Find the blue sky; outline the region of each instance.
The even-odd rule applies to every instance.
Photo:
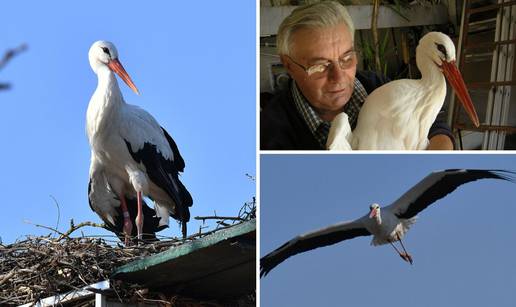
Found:
[[[8,91],[0,91],[2,114],[0,128],[2,172],[0,176],[3,198],[0,219],[0,236],[5,244],[29,234],[38,235],[49,233],[23,221],[55,227],[58,215],[51,194],[60,204],[60,230],[67,230],[71,217],[76,221],[101,221],[88,207],[87,190],[90,151],[85,133],[85,114],[89,100],[96,87],[97,78],[89,66],[87,54],[90,46],[96,40],[110,40],[117,46],[120,60],[140,91],[140,96],[135,95],[123,82],[119,81],[125,100],[148,110],[170,133],[176,141],[187,165],[182,180],[193,196],[192,216],[205,215],[236,215],[243,203],[255,195],[255,184],[244,175],[255,175],[255,1],[207,1],[193,3],[186,1],[154,1],[149,3],[113,1],[8,1],[2,4],[2,17],[0,21],[0,53],[26,42],[30,49],[15,58],[0,73],[0,81],[9,81],[14,87]],[[162,235],[179,235],[181,229],[174,223]],[[200,223],[192,220],[189,224],[190,232],[198,230]],[[86,234],[105,234],[99,229],[85,229]]]
[[[513,306],[516,301],[516,277],[514,236],[516,228],[513,218],[516,184],[499,180],[482,180],[465,185],[419,214],[419,220],[408,233],[403,242],[415,260],[412,267],[399,257],[391,246],[370,247],[371,237],[362,237],[288,258],[261,281],[261,306]],[[313,155],[309,156],[261,155],[261,252],[262,256],[299,234],[341,221],[355,219],[367,213],[369,205],[376,201],[383,206],[389,204],[432,171],[450,168],[516,169],[516,155],[423,155]]]

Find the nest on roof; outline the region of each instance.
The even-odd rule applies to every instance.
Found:
[[[94,237],[71,237],[71,233],[84,226],[104,226],[88,222],[74,225],[72,220],[70,231],[64,233],[54,230],[60,236],[29,236],[25,239],[8,245],[0,245],[0,306],[13,306],[36,302],[44,298],[80,289],[103,280],[108,280],[115,269],[130,262],[161,252],[182,244],[205,236],[223,228],[231,227],[243,221],[255,218],[256,207],[253,199],[251,207],[247,202],[246,210],[240,212],[237,218],[197,217],[198,220],[219,219],[217,229],[201,233],[202,227],[199,228],[199,233],[192,235],[185,240],[174,238],[155,242],[148,244],[125,247],[120,243],[114,244],[106,239]],[[118,281],[111,281],[111,296],[115,297],[121,302],[146,302],[161,306],[254,306],[255,302],[254,294],[229,302],[202,301],[177,295],[164,294],[150,290],[136,284],[129,284]],[[94,306],[94,300],[90,299],[79,303],[74,301],[74,306]],[[232,220],[231,225],[223,221],[228,219]]]

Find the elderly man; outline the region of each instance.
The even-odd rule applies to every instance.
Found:
[[[277,45],[281,60],[291,78],[287,89],[277,94],[261,113],[261,150],[320,150],[325,148],[331,122],[337,114],[344,111],[348,115],[351,128],[355,128],[360,109],[368,93],[385,83],[385,79],[371,72],[356,71],[357,60],[354,44],[354,26],[346,8],[334,1],[327,1],[298,8],[282,22],[278,31]],[[429,133],[430,143],[428,149],[453,149],[452,134],[445,123],[435,122]]]

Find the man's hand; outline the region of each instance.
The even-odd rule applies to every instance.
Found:
[[[453,150],[453,144],[451,139],[446,135],[442,134],[439,134],[434,136],[429,140],[429,144],[427,150]]]

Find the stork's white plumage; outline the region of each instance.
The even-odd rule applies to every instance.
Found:
[[[91,209],[97,213],[105,223],[107,229],[113,232],[123,241],[126,239],[124,232],[124,227],[131,229],[131,237],[137,238],[137,227],[135,227],[134,220],[124,219],[124,213],[121,206],[122,202],[111,187],[102,166],[98,161],[92,152],[90,167],[90,177],[88,187],[88,196]],[[148,206],[144,200],[142,200],[142,212],[144,216],[142,230],[142,240],[145,242],[157,241],[156,232],[161,231],[169,225],[161,223],[161,219],[157,216],[156,211]],[[126,195],[124,199],[129,216],[137,216],[137,199],[136,195]]]
[[[446,92],[446,78],[455,91],[460,101],[474,124],[479,125],[478,117],[461,75],[455,64],[455,46],[448,36],[439,32],[430,32],[420,39],[416,52],[416,62],[423,78],[417,80],[407,79],[396,80],[388,83],[374,90],[366,99],[361,109],[352,139],[352,148],[363,150],[417,150],[426,149],[428,145],[428,133],[444,103]],[[329,139],[327,143],[332,144],[337,139]],[[336,118],[337,123],[331,123],[337,125],[340,119]],[[335,138],[343,138],[343,136],[335,136]]]
[[[353,221],[343,222],[298,236],[284,244],[262,258],[260,262],[261,270],[261,276],[265,276],[275,267],[288,258],[297,254],[357,237],[373,235],[372,245],[391,244],[405,261],[412,263],[412,257],[407,252],[401,240],[416,220],[417,214],[438,200],[446,196],[463,184],[481,179],[500,179],[514,182],[516,173],[511,171],[493,170],[452,169],[432,173],[419,182],[392,204],[383,208],[375,203],[371,205],[369,214]],[[399,240],[404,252],[399,251],[393,243]]]
[[[192,204],[191,196],[179,179],[178,173],[184,170],[184,162],[174,141],[169,135],[148,112],[136,106],[125,103],[116,79],[115,72],[137,94],[138,90],[118,59],[118,52],[112,43],[104,41],[96,41],[89,50],[89,63],[98,77],[98,84],[88,106],[86,127],[92,154],[90,169],[90,204],[106,222],[105,216],[113,216],[117,210],[105,209],[111,206],[120,206],[123,216],[123,231],[126,237],[126,244],[132,232],[131,212],[135,211],[128,207],[127,199],[137,199],[137,208],[136,223],[138,239],[141,239],[144,227],[144,216],[149,216],[144,211],[143,196],[147,196],[155,202],[155,214],[159,221],[155,229],[159,230],[167,225],[169,215],[182,222],[183,236],[186,236],[186,224],[190,217],[189,208]],[[120,202],[108,201],[110,193],[114,193]],[[104,208],[99,212],[95,208]],[[116,220],[107,218],[112,223]]]
[[[353,135],[347,114],[344,112],[340,112],[335,118],[332,122],[327,141],[327,149],[333,151],[345,151],[352,150],[351,144]]]

